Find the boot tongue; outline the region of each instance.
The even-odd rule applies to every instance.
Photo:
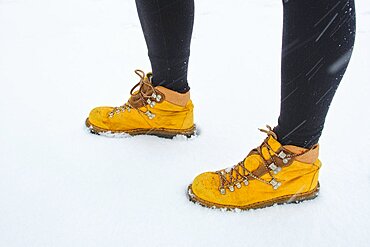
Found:
[[[142,87],[141,92],[146,95],[148,96],[153,94],[154,93],[153,88],[146,84],[143,84]],[[144,80],[148,80],[146,77]]]
[[[282,146],[274,137],[270,135],[268,138],[267,142],[270,147],[271,147],[274,152],[277,152]]]

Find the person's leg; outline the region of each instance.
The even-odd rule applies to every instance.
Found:
[[[136,0],[137,9],[148,49],[148,53],[152,67],[152,73],[145,74],[141,69],[134,72],[141,78],[131,91],[131,96],[125,104],[117,107],[96,107],[90,113],[85,123],[92,133],[105,135],[120,134],[136,135],[145,134],[169,138],[179,135],[190,137],[196,133],[193,116],[193,104],[191,100],[187,78],[187,73],[194,16],[194,0]]]
[[[284,0],[284,23],[282,61],[282,88],[281,111],[278,125],[273,132],[269,125],[267,130],[260,129],[269,135],[259,147],[252,150],[244,160],[231,167],[214,172],[208,172],[198,175],[188,187],[188,195],[190,200],[207,207],[227,209],[245,209],[260,208],[276,204],[296,202],[315,198],[318,194],[320,187],[318,180],[321,162],[318,158],[319,148],[316,144],[321,133],[329,106],[346,69],[352,52],[355,34],[355,17],[354,0]]]
[[[137,9],[148,49],[148,54],[151,62],[153,75],[153,85],[156,86],[160,85],[172,90],[182,93],[189,91],[187,76],[188,63],[190,52],[190,45],[192,33],[194,17],[194,0],[183,0],[179,1],[169,0],[136,0]]]
[[[311,0],[284,0],[284,18],[282,60],[281,95],[281,107],[278,125],[274,130],[283,145],[289,144],[308,148],[317,143],[322,132],[329,107],[338,86],[345,72],[352,53],[355,36],[355,11],[354,0],[327,0],[323,1]]]

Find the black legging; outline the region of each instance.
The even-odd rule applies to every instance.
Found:
[[[275,129],[280,141],[284,144],[291,144],[304,147],[309,147],[317,143],[321,135],[328,110],[338,86],[344,74],[351,56],[355,37],[355,13],[354,0],[290,0],[284,3],[283,40],[281,78],[281,100],[280,115],[278,125]]]
[[[355,37],[355,13],[354,0],[283,0],[284,10],[284,16],[281,79],[281,106],[278,126],[274,129],[283,145],[290,144],[303,147],[309,147],[317,143],[324,127],[325,118],[336,90],[344,74],[351,56]],[[153,72],[153,81],[155,85],[161,85],[173,90],[183,93],[189,90],[187,79],[187,70],[194,15],[194,0],[136,0],[137,7],[148,49]]]
[[[190,45],[193,27],[194,15],[194,0],[136,0],[137,9],[148,49],[148,53],[151,63],[152,68],[154,85],[161,85],[173,90],[183,93],[189,91],[187,79],[187,73],[190,50]]]

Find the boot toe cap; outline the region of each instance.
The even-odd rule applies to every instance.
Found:
[[[217,173],[211,172],[207,172],[199,175],[195,178],[191,186],[192,193],[198,198],[205,201],[212,202],[219,202],[219,197],[223,195],[220,194],[219,187],[219,178]]]
[[[109,114],[112,110],[112,108],[110,107],[97,107],[93,109],[92,109],[89,115],[88,119],[91,125],[92,125],[99,128],[105,129],[109,129]]]

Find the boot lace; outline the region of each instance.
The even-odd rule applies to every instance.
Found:
[[[122,105],[117,107],[114,107],[111,112],[108,113],[109,118],[113,118],[115,114],[119,114],[119,113],[127,111],[130,113],[131,109],[135,109],[146,115],[149,119],[153,119],[155,116],[155,114],[151,112],[148,108],[148,104],[152,109],[158,101],[159,103],[162,97],[161,95],[156,93],[156,91],[151,82],[149,79],[145,78],[145,72],[141,70],[137,69],[135,72],[140,78],[140,80],[130,91],[131,98],[133,96],[139,96],[139,100],[142,102],[146,109],[146,111],[143,111],[137,107],[133,106],[129,101]],[[152,91],[153,93],[150,95],[145,94],[144,90],[143,90],[145,86],[149,87]],[[137,92],[135,90],[138,88]]]
[[[281,186],[281,182],[280,182],[273,176],[280,172],[282,168],[276,164],[276,159],[281,159],[284,165],[286,164],[293,158],[304,154],[313,149],[312,148],[305,151],[299,154],[295,154],[287,150],[282,146],[277,154],[268,143],[266,138],[261,145],[257,148],[253,150],[262,158],[262,162],[271,178],[271,180],[267,180],[263,179],[259,176],[249,170],[246,166],[245,161],[249,155],[242,161],[235,165],[231,167],[218,171],[217,172],[219,176],[220,184],[219,190],[222,195],[226,194],[226,188],[233,192],[235,191],[235,187],[239,189],[241,188],[243,183],[246,187],[249,183],[248,179],[252,178],[258,181],[266,184],[272,186],[276,190]],[[267,129],[259,129],[260,131],[265,133],[270,136],[277,140],[277,136],[269,125],[266,125]],[[262,148],[266,148],[270,155],[271,160],[266,160],[262,154]]]

